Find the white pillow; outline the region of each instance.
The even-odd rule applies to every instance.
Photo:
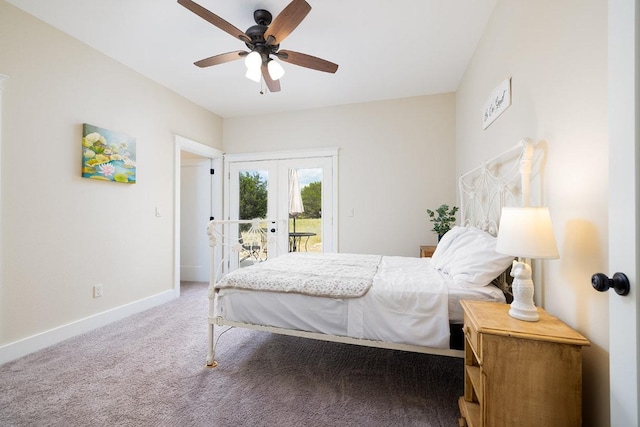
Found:
[[[456,239],[468,231],[469,227],[455,226],[444,234],[438,243],[432,257],[432,261],[436,268],[440,270],[451,261],[451,257],[455,255],[454,251],[449,252],[449,249]]]
[[[465,227],[455,226],[443,236],[434,253],[432,259],[434,267],[442,272],[451,276],[455,285],[466,287],[477,287],[485,286],[507,269],[515,257],[497,253],[495,250],[497,238],[488,233],[474,227]]]

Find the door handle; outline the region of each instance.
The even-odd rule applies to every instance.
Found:
[[[616,272],[611,279],[603,273],[597,273],[592,276],[591,281],[593,288],[600,292],[604,292],[610,289],[610,288],[614,288],[615,292],[620,295],[624,296],[628,294],[630,290],[630,283],[627,276],[624,273]]]

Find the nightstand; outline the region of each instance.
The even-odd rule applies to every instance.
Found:
[[[421,258],[428,257],[432,257],[434,252],[435,252],[436,246],[420,246],[420,256]]]
[[[464,311],[465,357],[465,391],[459,402],[461,414],[460,425],[474,427],[526,426],[565,427],[582,425],[582,347],[590,345],[587,339],[555,317],[538,308],[541,319],[537,322],[526,322],[508,316],[509,305],[489,302],[461,301]]]

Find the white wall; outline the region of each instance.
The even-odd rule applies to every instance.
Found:
[[[550,207],[561,258],[556,261],[546,261],[536,267],[537,303],[585,335],[593,344],[584,351],[584,424],[603,427],[609,424],[608,321],[608,295],[595,292],[589,283],[592,273],[607,270],[608,171],[607,102],[607,2],[603,0],[546,0],[538,1],[500,0],[456,94],[456,166],[459,173],[476,164],[478,158],[498,154],[524,136],[545,142],[548,148],[543,188],[543,203]],[[486,130],[482,130],[480,110],[491,90],[507,76],[512,76],[513,105]]]
[[[425,210],[437,208],[442,203],[455,204],[456,180],[454,160],[455,128],[455,94],[444,94],[397,100],[358,104],[256,117],[224,119],[224,146],[227,153],[259,152],[315,148],[339,147],[339,252],[372,253],[391,255],[418,256],[420,244],[435,244],[437,237],[432,230]],[[351,209],[355,212],[353,217],[347,216]]]
[[[2,176],[2,262],[0,288],[0,346],[171,290],[173,286],[174,133],[221,148],[222,119],[10,5],[0,0],[0,74],[9,75],[3,95]],[[82,122],[130,134],[137,139],[137,183],[132,186],[80,178]],[[104,297],[92,299],[92,284],[104,284]],[[154,217],[155,206],[160,208],[162,217]]]

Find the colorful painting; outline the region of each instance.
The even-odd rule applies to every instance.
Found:
[[[93,179],[126,183],[136,183],[136,142],[135,138],[88,124],[83,124],[82,153],[82,177]]]

